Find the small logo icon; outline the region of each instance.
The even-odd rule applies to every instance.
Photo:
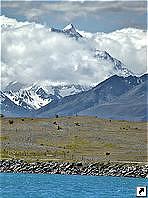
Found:
[[[137,187],[137,197],[147,197],[147,187],[146,186],[144,187]]]

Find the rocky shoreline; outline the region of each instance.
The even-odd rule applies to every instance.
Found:
[[[57,174],[78,175],[82,175],[103,176],[116,176],[133,177],[148,178],[148,165],[142,165],[130,163],[123,163],[103,162],[95,163],[75,162],[36,162],[28,163],[22,160],[0,160],[0,172],[24,173],[28,173]]]

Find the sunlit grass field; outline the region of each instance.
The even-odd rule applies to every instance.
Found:
[[[23,159],[27,161],[84,161],[88,162],[109,161],[143,162],[147,162],[147,122],[137,122],[119,121],[100,119],[95,117],[79,116],[74,116],[72,117],[62,117],[45,119],[35,118],[0,118],[1,124],[1,132],[0,136],[1,146],[1,159]]]

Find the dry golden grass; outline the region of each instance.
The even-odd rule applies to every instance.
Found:
[[[1,122],[1,133],[0,137],[1,143],[1,159],[8,158],[24,159],[28,161],[47,161],[51,160],[68,161],[104,161],[108,160],[113,161],[145,162],[147,161],[147,123],[143,122],[139,122],[117,121],[101,119],[94,117],[79,116],[77,117],[63,117],[47,119],[17,118],[0,118]],[[13,123],[9,121],[13,119]],[[106,155],[107,151],[110,155]]]

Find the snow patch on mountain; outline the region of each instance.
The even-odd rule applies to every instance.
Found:
[[[130,75],[134,75],[134,73],[127,69],[125,65],[120,61],[115,58],[113,58],[110,54],[105,51],[103,51],[96,49],[95,53],[95,57],[99,60],[103,60],[108,62],[108,63],[113,65],[113,71],[110,72],[111,75],[114,75],[115,72],[118,76],[122,76],[126,77]]]
[[[25,87],[25,85],[19,89],[18,88],[19,83],[17,82],[12,82],[6,87],[5,88],[3,94],[8,97],[11,101],[15,103],[16,105],[24,107],[26,109],[35,110],[40,108],[48,104],[54,100],[58,100],[62,98],[63,97],[71,95],[82,92],[82,91],[86,91],[91,88],[91,86],[87,86],[83,85],[84,86],[78,85],[73,85],[75,84],[69,85],[63,85],[55,86],[47,84],[47,81],[46,83],[42,82],[38,83],[34,83],[31,85]]]
[[[70,30],[75,32],[75,28],[74,28],[73,24],[69,24],[62,30],[65,31]]]
[[[21,90],[17,92],[14,92],[14,93],[10,91],[11,92],[5,93],[6,96],[17,105],[20,106],[24,106],[24,103],[26,103],[27,108],[30,109],[37,109],[41,107],[46,105],[47,104],[52,101],[51,99],[47,100],[49,99],[44,99],[40,97],[32,91],[30,90],[26,91],[28,90]]]

